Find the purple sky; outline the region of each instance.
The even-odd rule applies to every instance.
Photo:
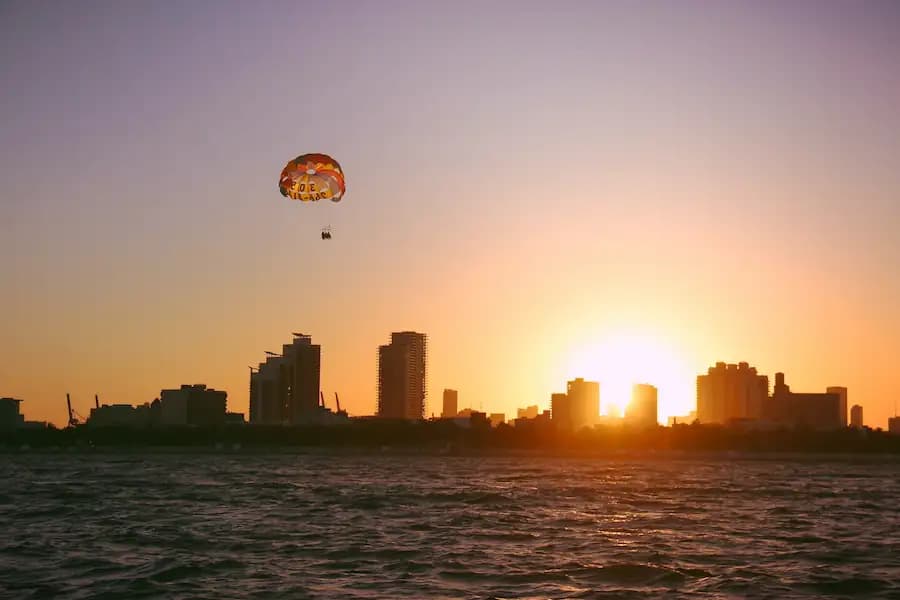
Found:
[[[324,385],[344,391],[357,414],[374,409],[374,350],[394,329],[416,328],[432,334],[431,397],[447,386],[501,404],[496,411],[539,402],[564,385],[565,368],[529,363],[523,340],[562,350],[562,332],[638,321],[677,341],[695,373],[717,358],[751,361],[766,372],[783,369],[803,388],[845,383],[880,421],[893,411],[889,399],[900,328],[900,2],[376,2],[0,2],[0,194],[0,278],[4,290],[0,300],[0,394],[26,398],[26,415],[61,421],[59,399],[68,390],[86,395],[104,389],[112,401],[144,402],[166,387],[196,380],[229,390],[229,406],[246,407],[246,367],[303,328],[326,346]],[[277,177],[287,159],[316,150],[333,154],[347,171],[347,196],[341,205],[298,206],[277,193]],[[52,356],[66,366],[52,377],[40,366]],[[330,222],[334,241],[323,246],[317,229]]]

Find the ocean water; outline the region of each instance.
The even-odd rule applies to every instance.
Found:
[[[5,598],[434,598],[825,597],[900,598],[900,463],[895,459],[853,458],[603,459],[221,452],[180,454],[17,453],[0,455],[0,595]]]

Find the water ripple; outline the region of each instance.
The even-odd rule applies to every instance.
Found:
[[[649,594],[670,597],[900,597],[900,465],[895,459],[811,460],[593,460],[541,458],[376,456],[224,453],[116,455],[66,453],[0,454],[0,597],[166,598],[639,598]]]

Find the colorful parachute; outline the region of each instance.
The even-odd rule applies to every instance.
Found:
[[[344,176],[340,166],[337,161],[328,155],[314,153],[302,155],[288,162],[282,171],[279,183],[279,189],[281,194],[292,199],[305,202],[309,201],[330,200],[334,202],[339,202],[345,193],[345,185]]]

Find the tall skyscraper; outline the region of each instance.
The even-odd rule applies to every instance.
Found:
[[[250,374],[250,423],[275,425],[288,424],[301,424],[317,417],[320,385],[320,371],[321,349],[319,345],[312,344],[310,335],[295,334],[291,344],[284,344],[281,356],[270,352],[265,362],[259,364],[258,370]]]
[[[860,405],[854,405],[851,409],[850,413],[851,417],[851,427],[856,428],[863,428],[863,407]]]
[[[310,335],[295,334],[292,343],[283,345],[283,351],[284,365],[287,370],[286,375],[288,384],[286,408],[286,415],[289,422],[293,424],[298,424],[308,420],[318,412],[320,384],[321,346],[312,344]]]
[[[253,395],[250,400],[251,413],[250,417],[251,423],[257,424],[274,425],[286,424],[287,420],[285,414],[286,396],[288,387],[283,366],[283,357],[276,355],[271,355],[266,358],[265,362],[259,363],[257,372],[251,372],[251,380],[250,387]]]
[[[551,420],[559,427],[565,429],[576,430],[586,427],[592,427],[598,422],[600,402],[599,397],[599,382],[585,381],[582,377],[567,382],[567,393],[554,393],[551,397]]]
[[[848,421],[847,417],[848,415],[848,392],[847,387],[833,386],[827,388],[826,392],[830,394],[837,394],[840,398],[840,407],[839,407],[841,423],[841,427],[847,427]]]
[[[458,411],[458,394],[457,390],[449,389],[444,389],[443,394],[442,417],[445,418],[456,418]]]
[[[761,419],[768,396],[768,377],[758,374],[756,368],[751,368],[747,362],[727,365],[723,362],[718,362],[715,366],[708,369],[708,374],[697,376],[697,419],[702,423],[719,423],[724,424],[735,419]]]
[[[573,426],[572,416],[567,394],[563,393],[553,393],[551,396],[551,421],[559,427],[570,430]]]
[[[648,384],[635,384],[633,387],[631,402],[627,408],[625,417],[628,422],[635,425],[646,426],[654,426],[658,425],[658,395],[657,388]]]
[[[384,418],[419,420],[425,416],[426,386],[427,335],[421,333],[406,331],[391,333],[391,344],[379,346],[378,371],[378,416]]]

